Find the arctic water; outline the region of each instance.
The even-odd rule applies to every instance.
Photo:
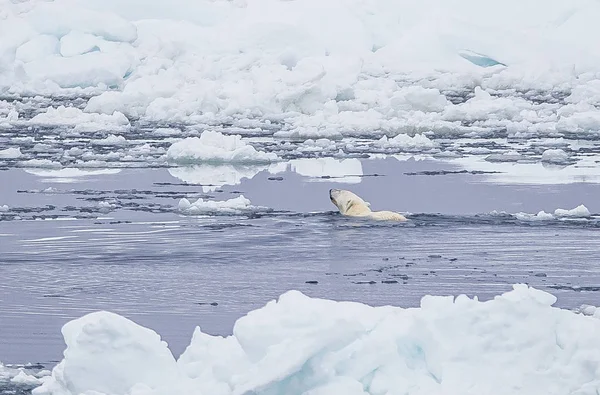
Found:
[[[48,395],[297,394],[596,394],[600,389],[600,279],[597,271],[600,222],[600,54],[597,43],[600,6],[594,0],[481,2],[333,0],[329,2],[262,0],[158,1],[0,0],[0,393]],[[343,217],[328,198],[330,188],[349,189],[370,203],[372,209],[401,211],[409,220],[400,224]]]

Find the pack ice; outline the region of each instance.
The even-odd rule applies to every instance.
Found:
[[[594,0],[547,0],[541,8],[538,0],[481,1],[401,0],[329,0],[325,6],[318,0],[291,1],[271,0],[176,0],[172,2],[129,0],[124,2],[93,0],[18,1],[0,0],[0,94],[11,96],[90,96],[82,108],[85,113],[98,115],[84,122],[106,122],[110,128],[125,128],[123,117],[148,121],[221,124],[254,119],[279,125],[281,136],[338,138],[342,135],[386,134],[389,138],[400,133],[458,133],[474,129],[507,129],[509,133],[576,134],[600,131],[600,81],[598,66],[600,58],[596,37],[600,36],[600,4]],[[58,116],[70,123],[74,112],[51,108],[37,120],[42,121]],[[8,125],[21,121],[18,114],[1,120]]]
[[[567,394],[591,395],[600,390],[600,320],[594,315],[585,315],[551,306],[557,301],[553,295],[518,283],[512,290],[485,302],[463,296],[424,296],[419,308],[375,307],[353,302],[339,302],[308,297],[297,291],[290,291],[241,318],[235,323],[232,337],[209,336],[196,327],[190,345],[177,360],[158,334],[121,316],[107,312],[95,312],[68,323],[61,329],[67,346],[62,362],[55,367],[50,378],[33,391],[33,395],[146,395],[201,394],[214,395],[237,394],[335,395],[432,394],[462,395]]]

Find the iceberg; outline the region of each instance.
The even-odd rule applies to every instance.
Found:
[[[52,371],[52,375],[33,391],[33,395],[73,395],[85,393],[98,395],[245,394],[353,395],[398,394],[420,395],[431,394],[498,395],[521,394],[593,394],[600,389],[600,321],[597,317],[555,307],[556,296],[520,283],[511,290],[486,302],[464,296],[423,296],[419,308],[405,308],[389,306],[373,307],[359,303],[311,298],[297,291],[289,291],[258,309],[250,312],[235,323],[232,335],[226,337],[207,335],[198,326],[187,349],[176,360],[158,334],[123,317],[106,311],[95,312],[67,323],[62,330],[67,347],[63,359]]]

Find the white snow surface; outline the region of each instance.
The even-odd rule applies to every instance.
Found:
[[[548,149],[543,152],[541,159],[543,163],[544,162],[559,164],[567,163],[569,159],[569,155],[565,151],[561,149]]]
[[[548,0],[541,8],[539,0],[480,1],[404,0],[330,0],[325,6],[318,0],[293,1],[275,0],[177,0],[168,4],[155,0],[104,0],[0,1],[0,93],[58,95],[63,93],[96,95],[84,106],[84,113],[119,114],[152,121],[216,123],[255,118],[282,124],[281,136],[338,138],[342,135],[372,133],[382,135],[431,131],[441,133],[465,131],[461,121],[473,122],[476,128],[506,128],[510,134],[599,132],[600,126],[600,52],[595,39],[600,33],[600,4],[594,0]],[[565,96],[564,104],[525,100],[517,92],[551,92]],[[468,102],[452,104],[449,93],[475,93]],[[71,114],[60,112],[55,115],[70,123]]]
[[[554,215],[558,217],[575,218],[585,218],[590,217],[590,213],[588,209],[584,205],[580,205],[576,207],[576,208],[568,210],[569,209],[556,209]]]
[[[514,215],[518,220],[530,221],[541,221],[559,219],[582,219],[592,217],[590,212],[585,205],[580,205],[572,209],[565,209],[559,208],[555,210],[553,214],[551,213],[546,213],[544,210],[540,211],[536,214],[530,214],[521,212]]]
[[[22,154],[19,147],[12,147],[2,150],[0,150],[0,159],[16,159],[21,158]]]
[[[421,134],[417,134],[413,136],[410,136],[406,134],[400,134],[390,139],[386,136],[381,137],[375,144],[384,148],[394,148],[399,147],[408,150],[420,150],[428,148],[432,148],[436,146],[434,142],[426,136]]]
[[[223,201],[205,200],[200,198],[193,202],[191,202],[186,198],[181,199],[178,205],[178,209],[183,213],[189,215],[202,215],[211,213],[232,214],[237,214],[254,209],[250,201],[242,195],[238,196],[238,197]]]
[[[205,394],[301,394],[305,395],[430,394],[496,395],[531,394],[595,394],[600,388],[600,320],[592,316],[553,307],[556,299],[553,295],[518,283],[511,291],[484,302],[464,296],[423,296],[419,308],[375,307],[353,302],[339,302],[308,297],[297,291],[290,291],[241,318],[235,323],[232,337],[211,336],[196,328],[190,344],[177,360],[156,333],[116,314],[102,311],[89,314],[66,324],[62,331],[67,347],[62,361],[53,370],[52,377],[34,391],[34,395],[50,394],[57,395],[93,394],[130,395]]]
[[[50,371],[44,370],[31,369],[31,365],[5,365],[0,362],[0,384],[8,382],[18,385],[37,386],[41,385],[44,381],[49,379]]]
[[[183,139],[171,145],[167,152],[167,156],[168,160],[178,164],[221,163],[257,164],[275,162],[280,158],[275,154],[258,151],[252,146],[242,140],[242,136],[238,135],[225,135],[219,132],[207,130],[203,132],[200,137],[191,137]]]
[[[113,130],[116,128],[127,130],[130,125],[129,120],[121,113],[116,111],[110,114],[102,114],[86,113],[79,109],[74,107],[59,106],[58,108],[49,107],[45,113],[38,114],[28,121],[29,123],[50,126],[56,126],[61,125],[74,126],[79,131]]]

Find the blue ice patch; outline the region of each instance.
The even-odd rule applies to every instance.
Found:
[[[483,67],[490,67],[498,65],[507,66],[507,65],[489,57],[489,56],[472,51],[468,50],[462,50],[457,54],[463,58],[478,66]]]

